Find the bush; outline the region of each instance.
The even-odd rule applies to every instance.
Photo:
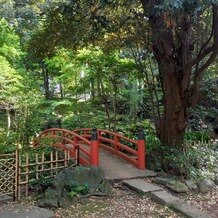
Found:
[[[90,190],[88,186],[89,185],[76,183],[72,185],[67,187],[68,192],[69,190],[69,194],[72,198],[73,197],[77,195],[80,194],[84,195],[89,193]]]
[[[208,134],[206,132],[202,131],[187,131],[185,134],[185,141],[190,141],[194,142],[192,141],[198,141],[196,142],[200,141],[204,141],[208,142],[210,138]]]
[[[41,175],[39,179],[33,179],[30,181],[30,185],[31,189],[35,190],[33,191],[41,192],[45,191],[47,188],[51,187],[53,179],[51,178],[53,177],[48,177],[44,175]]]
[[[175,147],[160,146],[160,144],[151,151],[149,155],[149,161],[154,163],[155,170],[162,170],[169,173],[179,176],[183,178],[188,178],[196,180],[204,178],[213,178],[217,172],[218,168],[217,169],[218,163],[218,142],[190,142],[186,144],[184,151],[179,148]]]

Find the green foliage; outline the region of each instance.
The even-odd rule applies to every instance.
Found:
[[[191,147],[187,152],[183,152],[177,147],[168,149],[162,146],[157,136],[154,125],[158,126],[154,119],[161,114],[163,107],[163,95],[161,88],[162,75],[158,74],[160,67],[156,63],[151,41],[155,39],[151,34],[149,23],[150,13],[155,16],[167,12],[168,19],[172,19],[173,28],[169,27],[169,31],[174,30],[175,46],[176,53],[180,53],[180,43],[184,39],[177,36],[181,29],[181,18],[188,16],[186,21],[192,21],[193,40],[197,46],[193,53],[197,51],[202,43],[208,40],[203,37],[209,35],[209,31],[199,35],[197,29],[205,31],[206,26],[210,27],[212,14],[209,7],[216,0],[175,0],[157,1],[154,9],[146,11],[142,9],[141,1],[97,1],[90,3],[90,1],[27,1],[2,0],[0,4],[0,15],[5,18],[0,20],[0,120],[1,124],[0,139],[0,152],[9,152],[18,146],[26,151],[34,135],[45,129],[53,127],[61,127],[72,130],[79,128],[96,126],[98,128],[114,130],[130,138],[137,139],[138,129],[143,126],[146,134],[147,154],[151,159],[159,159],[164,167],[170,169],[174,164],[181,174],[191,175],[190,170],[194,170],[201,154]],[[216,83],[211,84],[216,75],[217,63],[209,68],[204,80],[205,84],[200,90],[213,105],[216,100]],[[196,110],[191,111],[191,114],[198,115],[204,121],[209,116],[216,117],[216,108],[201,103]],[[198,131],[188,131],[185,136],[186,141],[210,140],[206,132]],[[76,186],[71,192],[72,196],[82,191],[85,187]],[[8,127],[6,110],[11,113],[12,125]],[[44,140],[41,144],[50,144],[50,140]],[[152,110],[152,102],[159,109]],[[46,90],[49,94],[49,98],[45,98]],[[192,43],[189,43],[188,47],[191,51]],[[203,15],[197,19],[196,14]],[[207,58],[198,65],[201,66]]]
[[[47,188],[51,187],[53,179],[51,178],[53,177],[49,177],[49,178],[43,175],[41,175],[39,179],[34,179],[30,180],[30,187],[33,189],[39,191],[37,192],[42,192],[46,190]]]
[[[216,174],[216,167],[218,163],[217,142],[213,141],[203,142],[186,142],[186,150],[180,150],[175,147],[162,146],[160,145],[154,148],[148,156],[150,162],[152,162],[156,165],[155,168],[157,170],[164,171],[181,177],[184,179],[189,179],[200,180],[203,178],[213,178]],[[154,153],[153,157],[150,155]]]
[[[69,195],[72,197],[77,196],[79,194],[83,195],[88,194],[90,190],[88,186],[86,185],[88,184],[84,184],[74,183],[76,184],[71,184],[71,185],[67,187],[68,192],[69,190]]]
[[[203,131],[187,131],[185,135],[185,141],[197,142],[200,141],[208,142],[210,137],[209,136],[207,132]]]
[[[16,143],[17,135],[16,133],[12,133],[8,135],[6,131],[0,131],[0,154],[5,154],[14,152],[18,145]]]

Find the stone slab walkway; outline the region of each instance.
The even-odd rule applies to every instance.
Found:
[[[145,181],[141,179],[132,179],[128,180],[124,180],[122,184],[126,185],[139,192],[148,193],[150,194],[151,198],[157,202],[158,203],[165,205],[174,210],[190,218],[212,218],[209,215],[184,202],[183,202],[178,198],[168,193],[158,186]]]
[[[0,203],[4,203],[13,201],[13,198],[11,196],[5,195],[0,195]]]
[[[0,218],[54,218],[55,216],[53,211],[46,209],[41,208],[34,206],[27,206],[16,204],[2,204],[4,205],[0,205]]]
[[[145,180],[139,179],[133,179],[129,180],[125,180],[121,181],[124,182],[122,183],[129,187],[139,192],[147,193],[151,192],[160,191],[164,190],[162,188],[152,184],[144,181]]]
[[[156,176],[156,173],[152,171],[148,170],[142,170],[138,169],[134,166],[130,164],[126,161],[118,157],[103,149],[100,149],[100,167],[104,170],[105,174],[105,178],[109,180],[119,180],[135,178],[150,177]]]
[[[126,161],[111,153],[104,149],[100,149],[99,156],[99,165],[103,170],[105,174],[105,178],[109,180],[119,180],[136,178],[140,178],[153,177],[157,175],[158,174],[154,172],[149,170],[143,170],[137,169],[137,168]],[[84,144],[79,145],[81,146],[85,149],[89,150],[89,146]],[[68,147],[72,146],[69,143]]]

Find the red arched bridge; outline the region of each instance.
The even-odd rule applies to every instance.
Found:
[[[86,128],[82,129],[77,129],[73,131],[57,128],[52,128],[44,131],[33,140],[33,146],[35,147],[44,142],[44,140],[52,140],[47,143],[52,143],[52,145],[60,148],[64,150],[69,150],[72,157],[78,157],[79,164],[86,165],[99,166],[99,148],[104,149],[115,155],[120,157],[133,165],[139,169],[145,169],[145,143],[143,130],[140,130],[138,136],[138,140],[130,139],[117,133],[113,132],[107,130]]]

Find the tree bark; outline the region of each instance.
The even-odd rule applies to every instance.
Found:
[[[177,76],[178,74],[177,68],[177,64],[173,61],[170,63],[163,59],[160,64],[160,71],[163,75],[163,83],[164,105],[164,109],[162,117],[160,121],[159,137],[162,142],[166,145],[172,146],[172,145],[176,146],[180,146],[182,144],[184,137],[185,129],[187,125],[187,107],[185,102],[187,101],[186,96],[182,98],[182,92],[181,83]]]
[[[181,20],[180,32],[175,35],[175,31],[172,26],[168,26],[168,23],[164,20],[165,14],[161,14],[153,15],[149,17],[153,38],[153,51],[159,67],[159,73],[163,94],[164,110],[158,126],[158,134],[162,143],[169,146],[181,146],[184,139],[185,130],[187,125],[187,110],[189,106],[189,89],[191,72],[192,68],[187,67],[187,62],[191,57],[190,46],[192,42],[192,32],[190,22],[186,17],[182,17]]]
[[[51,94],[49,86],[49,77],[48,70],[46,68],[45,64],[43,64],[42,69],[44,80],[44,84],[45,98],[46,100],[50,100],[51,98]]]

